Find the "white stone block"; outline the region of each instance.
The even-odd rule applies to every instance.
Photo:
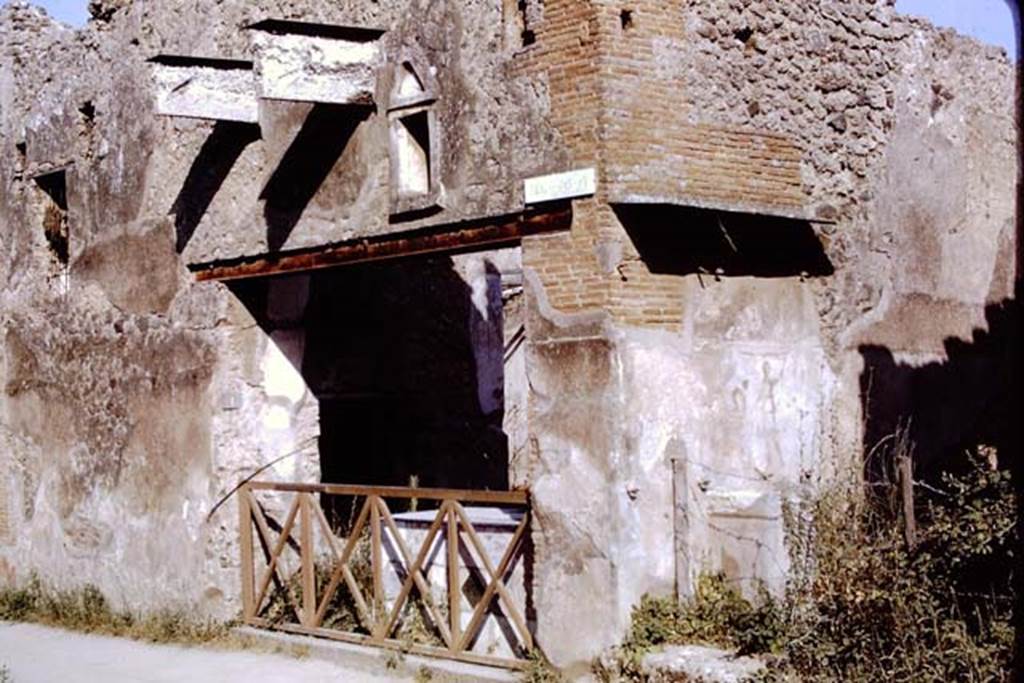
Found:
[[[153,78],[156,90],[156,111],[158,115],[251,123],[258,122],[258,106],[256,82],[252,62],[177,56],[160,56],[150,60],[153,67]]]
[[[378,40],[382,32],[374,30],[271,20],[252,25],[258,93],[259,98],[347,105],[369,105],[374,102],[377,74],[381,59],[381,50]]]

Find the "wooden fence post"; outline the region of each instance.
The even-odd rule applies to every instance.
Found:
[[[380,508],[379,497],[371,494],[368,498],[370,506],[371,542],[371,567],[373,587],[373,597],[375,629],[373,636],[379,641],[387,636],[380,630],[386,621],[386,617],[384,612],[382,570],[382,546]]]
[[[912,462],[909,456],[901,456],[899,462],[900,482],[902,493],[902,503],[906,542],[910,549],[916,548],[917,536],[916,519],[914,507],[913,474]]]
[[[305,493],[298,493],[300,500],[300,545],[303,620],[306,626],[313,626],[317,609],[316,592],[316,582],[314,560],[313,537],[311,506],[311,494]]]
[[[461,639],[460,635],[461,625],[461,611],[459,577],[459,541],[458,520],[454,507],[449,507],[447,523],[447,573],[448,603],[451,639],[450,649],[453,653],[457,651]]]
[[[241,580],[243,611],[243,621],[255,617],[254,596],[255,591],[254,582],[252,517],[250,495],[250,489],[244,485],[238,492],[239,515],[240,553]]]

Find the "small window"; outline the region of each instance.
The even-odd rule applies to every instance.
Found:
[[[431,155],[430,134],[428,112],[424,110],[397,118],[392,128],[394,138],[393,147],[395,154],[395,179],[399,196],[424,195],[430,193],[431,183],[430,163]]]
[[[408,214],[435,209],[439,187],[438,183],[439,145],[435,108],[436,88],[430,68],[418,68],[415,64],[422,66],[422,62],[413,58],[400,62],[395,69],[388,110],[390,130],[390,145],[392,200],[391,215]]]
[[[66,266],[69,260],[69,231],[67,193],[66,171],[63,170],[35,177],[36,186],[41,190],[42,206],[42,227],[44,235],[52,253],[59,264]]]
[[[518,50],[526,48],[536,43],[536,33],[533,27],[539,22],[542,3],[537,0],[504,0],[505,43],[507,47]]]

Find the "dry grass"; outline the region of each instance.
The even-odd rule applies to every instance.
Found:
[[[214,644],[226,646],[240,645],[230,634],[231,624],[209,620],[198,620],[186,612],[165,610],[142,615],[123,610],[116,610],[96,587],[90,585],[74,590],[60,590],[47,586],[37,577],[33,576],[24,587],[0,589],[0,620],[29,622],[87,633],[124,637],[147,642],[198,645]]]
[[[859,483],[838,486],[811,502],[786,512],[789,548],[794,563],[786,596],[775,601],[765,594],[753,603],[742,598],[720,577],[704,577],[693,601],[678,605],[673,599],[645,598],[634,611],[632,631],[624,644],[596,670],[604,680],[645,680],[639,664],[644,654],[662,644],[704,643],[767,656],[769,664],[763,680],[841,681],[1009,681],[1014,637],[1013,542],[1016,534],[1017,504],[1008,473],[990,469],[984,449],[979,449],[956,476],[946,475],[928,496],[918,496],[919,532],[917,546],[908,548],[899,509],[897,488],[884,480],[872,482],[867,496]]]
[[[794,670],[805,680],[1009,681],[1014,608],[1012,543],[1016,525],[1016,503],[1008,473],[990,470],[977,459],[964,475],[945,477],[940,493],[922,503],[918,545],[908,548],[896,506],[889,502],[897,495],[882,482],[875,482],[873,498],[844,490],[821,499],[792,514],[790,543],[798,569],[785,604],[787,631],[786,664],[775,668],[777,677]]]

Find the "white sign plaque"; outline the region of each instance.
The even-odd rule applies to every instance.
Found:
[[[533,204],[574,198],[592,195],[596,193],[596,170],[592,168],[583,169],[525,179],[525,204]]]

